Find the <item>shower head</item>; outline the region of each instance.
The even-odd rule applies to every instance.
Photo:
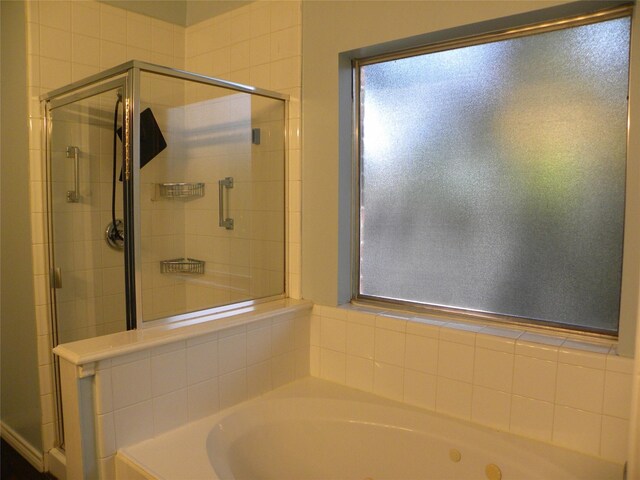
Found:
[[[140,117],[140,167],[143,167],[163,150],[168,146],[165,140],[150,107],[141,112]],[[122,128],[117,129],[118,136],[122,141]],[[122,169],[120,175],[120,181],[122,181]]]

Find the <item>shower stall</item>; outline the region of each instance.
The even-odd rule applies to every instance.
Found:
[[[215,310],[285,296],[285,189],[287,95],[137,61],[132,61],[41,96],[45,111],[50,269],[54,345],[136,328],[147,324],[200,317]]]

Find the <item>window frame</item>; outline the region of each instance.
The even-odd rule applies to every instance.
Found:
[[[609,341],[618,339],[620,332],[622,313],[622,307],[619,312],[618,327],[615,333],[599,329],[550,321],[544,321],[502,314],[491,313],[458,307],[436,305],[365,295],[360,293],[361,197],[362,158],[361,143],[361,67],[421,55],[523,37],[597,23],[626,17],[630,17],[630,50],[633,43],[633,26],[634,4],[623,4],[597,11],[493,31],[455,38],[424,45],[358,58],[351,59],[352,87],[352,177],[353,181],[352,192],[352,285],[351,299],[353,303],[386,308],[400,309],[447,318],[477,322],[516,326],[593,337]],[[626,170],[629,170],[629,120],[626,131]],[[622,250],[622,275],[624,278],[625,244],[626,235],[623,235]],[[627,209],[625,205],[623,230],[627,228]],[[627,203],[629,183],[625,180],[625,203]],[[622,305],[624,279],[622,279],[619,301]],[[631,77],[631,52],[630,52],[628,76]],[[627,120],[630,116],[630,105],[628,101],[627,108]],[[627,94],[630,98],[631,85],[629,81]]]

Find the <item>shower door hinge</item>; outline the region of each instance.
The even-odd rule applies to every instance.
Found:
[[[62,288],[61,269],[59,268],[52,268],[50,274],[51,288],[56,289],[58,289]]]

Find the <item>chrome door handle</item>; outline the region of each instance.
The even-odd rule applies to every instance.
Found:
[[[219,193],[219,226],[227,229],[228,230],[234,230],[234,219],[225,216],[224,199],[224,188],[229,189],[233,188],[234,181],[232,177],[226,177],[218,181]],[[228,204],[227,206],[227,214],[228,212]]]
[[[66,198],[68,203],[78,203],[80,199],[80,191],[79,183],[80,185],[79,170],[79,148],[75,146],[68,146],[66,150],[66,158],[73,158],[74,162],[74,190],[67,191],[67,195]]]

